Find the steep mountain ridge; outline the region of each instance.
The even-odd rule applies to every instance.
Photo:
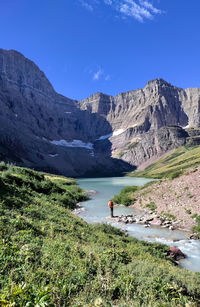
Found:
[[[133,126],[137,126],[144,125],[145,122],[149,122],[149,126],[147,126],[145,130],[149,130],[150,128],[158,129],[163,126],[176,125],[180,124],[182,126],[187,125],[188,121],[188,118],[182,107],[180,99],[181,95],[183,96],[184,90],[175,87],[162,79],[156,79],[147,83],[144,89],[140,89],[120,94],[114,97],[105,95],[101,93],[98,93],[80,102],[80,106],[82,110],[88,110],[93,113],[98,113],[106,117],[114,129],[127,128]]]
[[[144,88],[120,94],[114,97],[101,93],[97,93],[81,101],[72,100],[57,93],[55,91],[43,72],[31,61],[18,52],[13,50],[6,51],[0,48],[0,120],[1,124],[0,131],[0,158],[27,166],[72,176],[121,174],[144,162],[153,156],[158,156],[166,151],[186,143],[189,133],[181,128],[188,126],[196,128],[200,127],[200,89],[189,89],[185,90],[176,87],[160,78],[148,82]]]
[[[16,162],[26,166],[49,170],[74,176],[80,175],[97,164],[96,160],[91,157],[92,150],[88,149],[88,141],[95,141],[98,131],[97,127],[101,127],[102,131],[106,133],[110,126],[108,122],[96,114],[80,110],[76,101],[64,97],[56,93],[51,85],[44,75],[35,64],[16,51],[7,51],[0,49],[0,120],[1,124],[0,131],[0,147],[1,159]],[[65,140],[69,142],[66,146],[62,146],[51,143],[55,140]],[[73,140],[78,140],[74,145]],[[77,155],[79,158],[77,162]]]

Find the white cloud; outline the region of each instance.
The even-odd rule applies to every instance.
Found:
[[[140,0],[140,4],[142,5],[153,12],[153,13],[157,14],[161,14],[162,12],[162,11],[156,8],[148,1],[146,1]]]
[[[122,0],[124,1],[120,1],[119,7],[119,11],[124,15],[127,16],[132,17],[141,22],[142,22],[146,19],[153,19],[155,15],[163,13],[162,12],[162,11],[156,8],[148,1],[139,0],[139,3],[135,3],[137,2],[133,0]]]
[[[100,76],[104,73],[103,72],[101,68],[99,69],[98,70],[98,71],[94,73],[93,78],[93,80],[99,80]]]
[[[93,11],[93,6],[84,0],[82,0],[80,1],[83,7],[90,11]]]
[[[96,81],[102,79],[100,80],[109,81],[111,79],[111,75],[105,73],[103,69],[101,68],[100,68],[94,73],[93,71],[93,80],[94,80]]]
[[[111,0],[104,0],[105,4],[110,5],[114,4],[113,3],[113,1]]]
[[[111,76],[110,75],[106,75],[105,77],[105,81],[109,81],[111,78]]]
[[[156,15],[164,13],[161,10],[153,6],[153,4],[148,0],[102,0],[103,4],[108,6],[121,14],[122,17],[130,17],[142,22],[147,19],[149,20],[153,19]],[[100,6],[101,1],[97,0],[80,0],[83,6],[87,9],[91,11],[92,11],[99,6]]]
[[[143,22],[144,18],[151,19],[153,18],[153,16],[150,11],[149,11],[145,8],[135,3],[135,1],[129,0],[125,0],[126,3],[121,4],[120,7],[120,12],[125,15],[128,16],[132,17],[141,22]]]

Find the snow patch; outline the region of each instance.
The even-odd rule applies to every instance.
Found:
[[[126,129],[120,129],[118,130],[117,130],[113,132],[113,136],[117,136],[123,133]]]
[[[113,134],[114,133],[110,133],[110,134],[105,135],[98,138],[97,140],[102,140],[110,138]]]
[[[54,158],[58,156],[58,154],[49,154],[50,157]]]
[[[49,142],[49,140],[44,137],[42,137],[42,140],[46,142]]]
[[[94,145],[92,143],[88,142],[89,143],[84,143],[83,141],[79,140],[74,140],[70,142],[69,142],[65,140],[52,140],[54,141],[50,141],[50,143],[55,145],[60,146],[76,148],[78,147],[79,148],[85,148],[91,150],[93,150]]]
[[[65,112],[65,114],[71,114],[73,112]]]
[[[102,140],[107,139],[113,136],[117,136],[123,133],[126,129],[121,129],[117,130],[109,134],[102,136],[95,140],[99,141],[97,140]]]
[[[185,129],[189,128],[189,125],[188,125],[184,127],[181,128]]]

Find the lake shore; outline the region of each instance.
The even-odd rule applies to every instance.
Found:
[[[142,209],[138,208],[138,214],[134,214],[114,216],[112,219],[109,215],[106,219],[111,221],[113,220],[117,223],[124,225],[131,224],[139,224],[143,226],[144,228],[148,228],[151,227],[159,229],[164,229],[162,228],[168,229],[171,231],[178,230],[182,231],[186,233],[188,239],[193,239],[198,240],[199,238],[198,234],[194,232],[189,231],[188,229],[184,229],[180,226],[180,222],[179,221],[175,221],[172,219],[162,216],[159,215],[154,212],[145,210],[140,210]]]
[[[199,191],[200,187],[200,167],[188,170],[187,172],[179,177],[172,180],[167,179],[163,181],[158,181],[147,187],[139,191],[134,194],[135,199],[134,203],[131,207],[136,209],[143,210],[153,207],[154,209],[153,211],[159,216],[164,216],[175,222],[176,228],[186,231],[191,231],[196,224],[196,218],[200,213],[200,195]]]

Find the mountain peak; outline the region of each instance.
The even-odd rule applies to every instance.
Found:
[[[172,86],[171,83],[168,82],[161,78],[158,78],[151,80],[147,82],[147,85],[151,85],[149,86],[154,85],[155,85],[155,84],[159,86],[165,85],[166,86]]]
[[[50,96],[54,96],[54,90],[52,86],[48,80],[45,75],[34,62],[25,57],[24,55],[19,52],[15,50],[10,50],[0,49],[0,73],[5,74],[7,82],[12,82],[19,85],[22,88],[28,88],[37,90],[41,93]]]
[[[84,102],[82,101],[86,101],[90,100],[90,102],[92,102],[97,99],[105,99],[110,97],[110,95],[105,94],[101,92],[97,92],[93,94],[89,96],[89,97],[82,100],[80,101]]]

